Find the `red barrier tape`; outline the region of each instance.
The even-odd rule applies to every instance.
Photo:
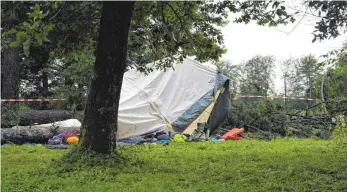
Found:
[[[270,96],[267,97],[263,96],[237,96],[233,99],[244,98],[269,98],[271,99],[278,98],[294,100],[302,100],[311,101],[315,101],[318,99],[314,98],[308,98],[292,97],[278,97],[274,96],[276,97]]]
[[[50,99],[46,98],[42,98],[38,99],[39,98],[27,99],[28,98],[20,99],[19,98],[13,99],[9,99],[5,98],[7,99],[1,99],[1,102],[52,102],[56,101],[60,102],[66,99],[57,98],[59,99],[49,98]]]

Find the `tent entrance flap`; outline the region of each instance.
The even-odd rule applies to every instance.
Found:
[[[207,122],[210,117],[210,115],[217,101],[218,96],[219,98],[220,93],[224,91],[224,89],[223,87],[217,91],[215,99],[195,120],[191,123],[183,133],[190,134],[192,134],[197,128],[198,123],[207,123]]]
[[[214,131],[224,122],[228,114],[230,109],[230,104],[226,101],[230,101],[229,80],[227,77],[219,73],[217,73],[215,77],[214,87],[211,89],[186,110],[183,114],[176,119],[172,124],[173,127],[176,132],[191,133],[195,130],[198,122],[210,124],[208,125],[213,127],[209,128]],[[218,104],[219,101],[222,101],[222,104]],[[212,116],[217,119],[211,119]],[[211,111],[215,113],[212,115]]]

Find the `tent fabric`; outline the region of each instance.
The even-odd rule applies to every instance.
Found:
[[[179,132],[183,132],[187,126],[189,126],[206,108],[215,100],[215,96],[217,91],[220,87],[224,85],[228,78],[218,73],[216,77],[215,84],[215,86],[210,91],[205,94],[195,103],[180,116],[176,121],[172,123],[172,125],[175,129],[175,131]]]
[[[117,139],[121,139],[158,131],[163,129],[167,129],[167,122],[171,123],[175,130],[183,131],[199,114],[215,100],[214,96],[216,92],[228,79],[217,72],[217,66],[210,64],[202,64],[188,58],[181,63],[177,63],[173,64],[173,68],[167,69],[166,72],[159,70],[155,70],[148,75],[139,72],[134,69],[127,71],[124,75],[122,88],[119,108],[118,123]]]
[[[230,82],[228,79],[223,86],[223,91],[219,96],[215,105],[210,115],[210,117],[208,123],[210,127],[210,134],[213,135],[214,135],[220,126],[226,119],[231,108],[231,105],[230,88],[229,84]]]
[[[183,133],[189,134],[193,134],[193,133],[197,128],[199,123],[204,123],[208,122],[209,119],[212,111],[214,108],[217,101],[216,99],[199,115],[186,129],[185,129]],[[220,93],[221,93],[221,89],[220,91],[219,89],[215,95],[215,98],[218,98]]]

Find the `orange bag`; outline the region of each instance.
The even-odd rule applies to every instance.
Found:
[[[227,140],[238,140],[242,139],[242,137],[238,135],[241,134],[244,132],[244,128],[233,128],[233,129],[229,131],[219,138],[221,138]]]
[[[73,137],[69,137],[66,141],[69,145],[77,144],[79,142],[79,138],[74,136]]]

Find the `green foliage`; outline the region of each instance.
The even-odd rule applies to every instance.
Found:
[[[223,46],[223,38],[220,28],[226,24],[229,12],[236,13],[242,15],[235,21],[247,23],[254,19],[261,25],[275,26],[295,21],[294,16],[288,13],[286,7],[280,2],[245,1],[247,2],[233,1],[209,2],[186,2],[136,2],[129,38],[128,53],[128,59],[138,63],[135,67],[144,72],[149,72],[153,69],[144,65],[160,59],[154,67],[164,69],[171,66],[172,61],[181,59],[187,56],[196,56],[198,61],[218,60],[226,50]],[[51,74],[40,75],[45,68],[49,68],[52,60],[57,59],[62,59],[74,49],[78,49],[82,46],[74,46],[74,44],[91,46],[91,42],[95,42],[98,36],[101,2],[69,2],[55,1],[53,2],[3,2],[2,11],[7,14],[2,14],[3,25],[8,26],[12,23],[13,15],[17,15],[18,21],[17,27],[3,28],[10,34],[16,34],[18,41],[10,42],[14,46],[23,46],[23,51],[27,56],[30,50],[29,58],[21,63],[26,66],[21,68],[21,79],[26,79],[32,84],[45,81],[44,77]],[[34,92],[40,95],[51,94],[50,92],[46,93],[47,87],[36,86]],[[323,13],[336,9],[342,11],[343,3],[321,11]],[[48,89],[55,89],[56,84],[52,83]],[[319,6],[308,4],[318,10]],[[50,54],[54,54],[54,58],[50,58]],[[331,20],[333,16],[325,18]],[[25,14],[29,12],[29,17]],[[328,27],[333,26],[333,22]],[[326,33],[331,32],[327,29]],[[94,49],[97,47],[93,44]]]
[[[300,13],[301,13],[306,9],[305,13],[306,15],[309,9],[310,14],[320,19],[321,20],[315,23],[315,29],[313,32],[313,38],[312,42],[315,42],[317,40],[323,40],[327,39],[334,38],[345,33],[346,32],[347,20],[345,19],[347,16],[347,1],[308,1],[302,2],[302,9],[297,11],[294,13],[287,12],[293,8],[287,5],[285,1],[248,1],[238,2],[237,0],[237,4],[240,4],[243,9],[239,11],[243,14],[235,20],[236,22],[241,23],[241,22],[248,23],[253,20],[255,21],[260,25],[267,25],[270,27],[277,26],[280,24],[288,24],[289,22],[293,23],[296,21],[295,16]]]
[[[267,25],[270,27],[277,26],[281,24],[287,24],[290,22],[294,23],[295,19],[294,16],[290,14],[288,14],[285,6],[279,6],[284,2],[274,1],[244,1],[242,2],[236,2],[241,5],[242,11],[241,9],[242,15],[234,20],[236,21],[234,22],[240,23],[244,22],[246,24],[253,20],[257,21],[257,24],[262,25]]]
[[[12,42],[8,45],[11,47],[18,47],[23,46],[23,49],[25,56],[29,56],[31,46],[42,46],[44,42],[49,42],[48,37],[49,32],[53,30],[55,25],[51,24],[47,24],[43,23],[44,18],[48,15],[47,14],[43,14],[41,10],[40,9],[40,5],[36,3],[33,12],[29,13],[28,16],[29,19],[28,22],[24,22],[21,24],[13,28],[8,31],[3,33],[3,34],[5,38],[9,36],[10,35],[14,35],[16,36],[15,41]]]
[[[321,120],[320,112],[315,112],[316,115],[311,111],[315,109],[308,110],[308,114],[306,114],[306,110],[298,108],[295,110],[289,106],[287,111],[285,110],[283,101],[280,103],[276,101],[264,100],[258,98],[254,99],[249,98],[247,99],[238,99],[232,103],[230,112],[226,123],[224,126],[231,128],[236,127],[244,127],[249,132],[256,133],[255,138],[271,139],[277,137],[300,137],[302,138],[315,137],[327,139],[330,138],[331,132],[335,127],[333,122],[328,118]],[[222,128],[219,134],[223,134],[227,130]],[[250,139],[255,137],[251,134]],[[261,137],[257,136],[261,135]]]
[[[329,70],[326,75],[324,81],[324,87],[326,94],[327,99],[331,98],[335,98],[342,97],[347,95],[347,90],[345,82],[347,82],[347,62],[339,62],[335,67]],[[317,79],[316,83],[317,89],[317,91],[320,95],[321,87],[321,80],[323,79],[319,78],[321,79]]]
[[[67,64],[62,66],[61,78],[63,79],[63,83],[52,93],[57,97],[62,98],[66,98],[71,104],[75,104],[80,110],[84,107],[87,97],[88,93],[88,88],[93,72],[93,68],[95,60],[95,56],[93,54],[93,48],[84,46],[85,47],[78,48],[71,52],[65,58],[63,62]]]
[[[217,67],[219,72],[229,78],[231,83],[229,84],[230,88],[231,95],[233,95],[237,93],[239,87],[238,85],[239,81],[238,80],[239,74],[236,73],[240,71],[236,69],[240,68],[239,67],[238,65],[232,65],[232,63],[228,61],[222,61],[220,62],[215,62],[215,64]]]
[[[315,86],[314,86],[316,78],[322,73],[322,69],[320,65],[318,63],[316,58],[312,55],[307,55],[309,56],[302,57],[298,63],[296,67],[297,75],[297,77],[301,79],[301,83],[305,90],[304,96],[312,98],[315,98],[316,96]]]
[[[332,114],[342,114],[346,115],[347,107],[347,88],[346,84],[347,80],[347,54],[343,53],[337,55],[335,59],[334,58],[335,63],[329,65],[331,66],[326,66],[325,74],[320,77],[316,79],[315,85],[317,94],[320,97],[324,97],[324,99],[327,103],[325,105],[328,112]],[[347,50],[346,42],[343,49]],[[323,84],[323,94],[322,91],[322,81],[324,81]],[[325,63],[330,64],[330,60]]]
[[[318,12],[318,17],[321,17],[320,21],[316,23],[313,42],[317,39],[322,40],[326,39],[335,38],[340,35],[346,32],[347,24],[347,2],[345,1],[337,2],[339,1],[309,1],[307,6],[308,6],[317,12]]]
[[[234,78],[236,88],[238,93],[244,95],[261,95],[266,96],[272,92],[274,87],[273,83],[274,67],[275,58],[272,56],[254,56],[251,60],[247,61],[236,67],[230,72]]]
[[[336,144],[343,145],[347,145],[347,117],[342,115],[338,115],[337,118],[338,124],[337,122],[336,128],[332,134],[333,138],[338,143]]]
[[[130,32],[130,40],[128,46],[128,58],[137,64],[135,67],[139,70],[145,72],[151,72],[153,68],[148,68],[146,64],[159,60],[154,67],[162,69],[169,68],[173,61],[181,60],[187,56],[196,56],[197,60],[202,61],[213,60],[217,60],[227,51],[222,47],[223,41],[223,37],[221,31],[218,27],[225,26],[227,19],[226,10],[217,13],[217,8],[211,2],[187,1],[182,2],[137,2],[134,9]]]
[[[1,174],[3,191],[115,191],[170,191],[302,191],[347,191],[347,169],[346,148],[340,147],[342,153],[336,153],[328,141],[317,140],[281,139],[268,142],[252,140],[230,141],[219,143],[206,142],[202,143],[174,143],[167,146],[157,145],[130,146],[118,148],[118,155],[82,154],[75,151],[51,150],[43,147],[9,146],[1,149]]]
[[[1,123],[2,127],[9,128],[9,126],[13,125],[17,125],[18,124],[20,119],[18,114],[17,112],[18,108],[18,104],[16,103],[2,103],[1,108]]]
[[[316,90],[315,82],[317,78],[319,78],[322,72],[322,68],[313,55],[307,55],[299,59],[291,58],[286,60],[282,62],[281,69],[285,76],[283,78],[286,82],[286,96],[293,97],[304,97],[315,98],[317,97]]]

